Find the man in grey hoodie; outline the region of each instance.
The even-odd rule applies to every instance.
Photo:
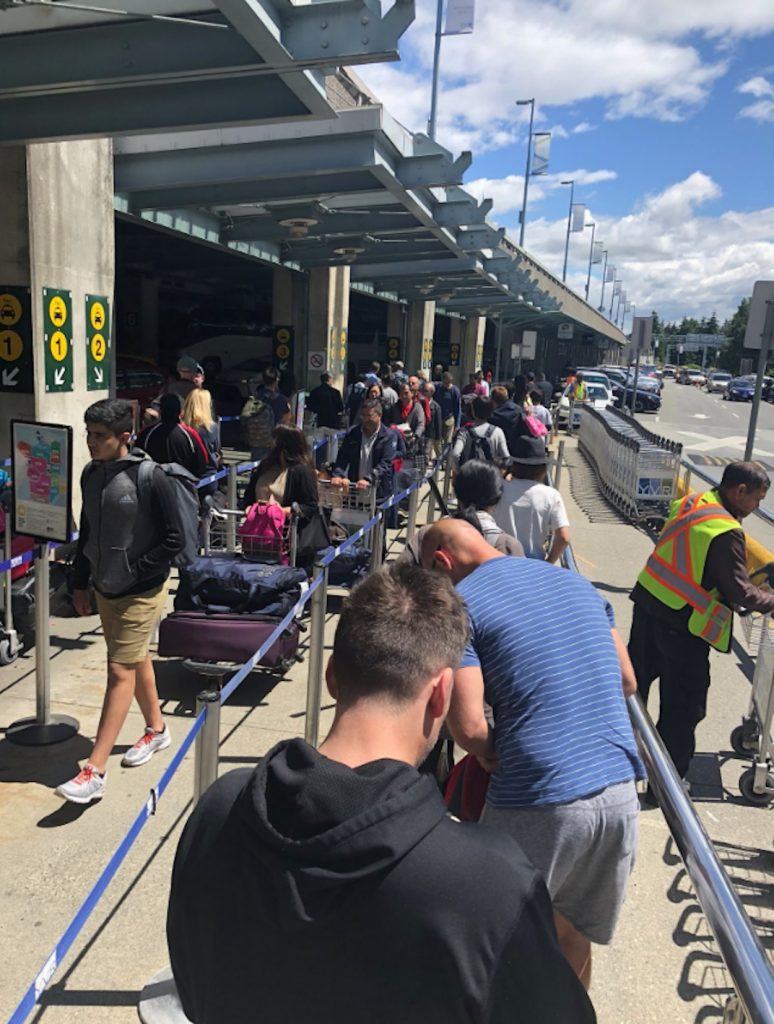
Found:
[[[151,635],[164,607],[171,563],[184,544],[172,485],[160,466],[154,465],[147,488],[138,485],[139,467],[149,459],[145,453],[129,453],[132,425],[132,407],[127,401],[105,400],[92,404],[85,412],[87,442],[92,459],[81,477],[82,505],[78,545],[75,559],[73,604],[78,615],[92,615],[88,586],[92,582],[107,647],[107,687],[92,755],[76,777],[56,788],[57,796],[84,805],[104,796],[108,757],[128,714],[132,698],[136,697],[147,725],[143,736],[124,754],[122,765],[132,767],[146,763],[156,751],[170,746],[171,738],[161,716],[153,666],[147,650]]]

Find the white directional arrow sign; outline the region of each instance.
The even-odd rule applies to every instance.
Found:
[[[103,371],[100,367],[96,367],[94,373],[95,371],[95,383],[102,384],[104,380],[104,375]]]
[[[66,368],[63,366],[56,369],[54,373],[54,382],[56,386],[61,386],[64,382],[65,377],[66,373]]]
[[[10,370],[3,369],[2,374],[2,384],[6,387],[16,387],[18,382],[17,379],[19,371],[19,367],[17,367]]]

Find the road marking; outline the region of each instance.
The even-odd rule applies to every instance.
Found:
[[[693,418],[704,420],[708,419],[710,417],[706,414],[700,413],[695,413],[694,415],[693,413]]]
[[[740,417],[738,413],[734,412],[731,413],[731,414],[734,418],[739,419]]]
[[[580,555],[576,552],[574,552],[576,559],[593,568],[600,568],[596,564],[592,562]]]

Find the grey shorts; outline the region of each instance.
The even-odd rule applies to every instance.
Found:
[[[481,819],[482,823],[508,833],[516,839],[531,862],[543,875],[555,910],[570,921],[575,928],[593,942],[606,945],[611,941],[624,898],[627,883],[634,865],[638,838],[639,803],[634,781],[614,785],[591,797],[564,804],[512,809],[498,809],[486,804]]]

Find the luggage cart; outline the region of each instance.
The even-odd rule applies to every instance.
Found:
[[[730,741],[735,752],[744,758],[752,757],[752,765],[742,773],[739,780],[740,792],[747,802],[765,807],[774,801],[774,775],[771,770],[774,760],[774,742],[772,738],[772,719],[774,715],[774,622],[771,615],[754,612],[741,617],[742,628],[750,651],[757,651],[749,708],[741,723],[731,732]],[[751,575],[752,580],[762,577],[768,582],[764,589],[769,589],[774,575],[774,565],[769,564]]]
[[[291,514],[286,517],[281,539],[275,540],[267,540],[239,535],[238,524],[245,516],[245,511],[236,509],[212,509],[204,525],[204,554],[229,551],[229,537],[236,537],[232,553],[241,553],[246,560],[262,562],[281,563],[296,567],[298,526],[300,507],[294,503],[291,507]],[[229,529],[230,521],[237,526],[233,531]]]
[[[326,510],[331,524],[339,526],[347,536],[354,533],[376,514],[376,488],[372,486],[359,490],[355,484],[349,481],[348,486],[335,487],[327,480],[318,480],[319,502],[322,509]],[[363,538],[363,544],[370,549],[371,539],[370,534]]]

